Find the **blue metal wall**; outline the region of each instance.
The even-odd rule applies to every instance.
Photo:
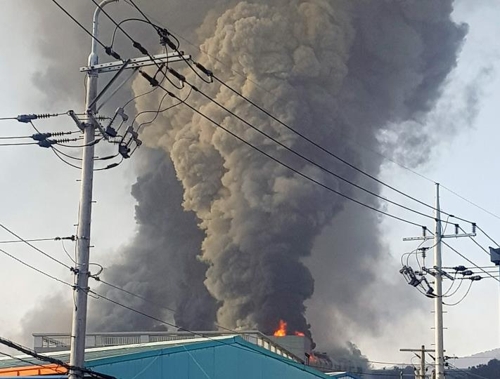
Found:
[[[221,341],[213,341],[132,354],[109,358],[88,362],[86,366],[96,371],[117,377],[119,379],[144,379],[148,378],[163,379],[272,379],[278,378],[297,379],[330,378],[325,375],[310,368],[288,360],[266,350],[245,341],[238,336]]]

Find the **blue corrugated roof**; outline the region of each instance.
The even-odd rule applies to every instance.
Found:
[[[86,367],[93,368],[97,371],[99,366],[107,366],[137,360],[143,360],[152,358],[156,359],[163,356],[169,356],[182,353],[189,353],[194,351],[224,346],[229,346],[233,348],[243,350],[251,354],[258,354],[304,371],[318,378],[322,378],[327,379],[332,377],[324,374],[306,365],[295,362],[249,342],[238,336],[231,336],[233,337],[212,338],[203,342],[190,343],[174,346],[165,346],[157,345],[157,349],[149,349],[141,351],[127,351],[127,349],[122,349],[122,354],[108,357],[98,358],[86,361]],[[143,348],[147,348],[149,344],[145,344]]]

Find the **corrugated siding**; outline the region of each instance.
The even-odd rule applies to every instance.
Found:
[[[96,371],[115,376],[119,379],[144,379],[148,378],[163,379],[268,379],[284,378],[289,379],[304,379],[327,378],[325,375],[289,361],[285,361],[279,356],[252,349],[238,343],[228,344],[214,344],[192,350],[189,347],[149,352],[147,356],[143,355],[124,357],[118,361],[108,360],[108,362],[94,362],[90,365]]]

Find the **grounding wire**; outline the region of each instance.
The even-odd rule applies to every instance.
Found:
[[[256,146],[247,141],[200,111],[195,108],[188,103],[183,101],[178,96],[164,88],[163,85],[159,87],[168,92],[169,96],[173,97],[199,115],[212,123],[217,127],[223,130],[246,145],[258,151],[263,155],[277,163],[307,180],[320,186],[327,190],[362,206],[366,208],[400,221],[415,226],[422,227],[424,226],[391,214],[364,203],[340,192],[303,173],[302,172],[283,162]]]

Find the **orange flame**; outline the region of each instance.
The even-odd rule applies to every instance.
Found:
[[[297,336],[304,337],[305,335],[305,334],[301,332],[296,331],[293,333]]]
[[[277,337],[283,337],[287,335],[287,324],[285,321],[281,320],[280,319],[279,325],[279,329],[278,329],[274,332],[274,336]]]

